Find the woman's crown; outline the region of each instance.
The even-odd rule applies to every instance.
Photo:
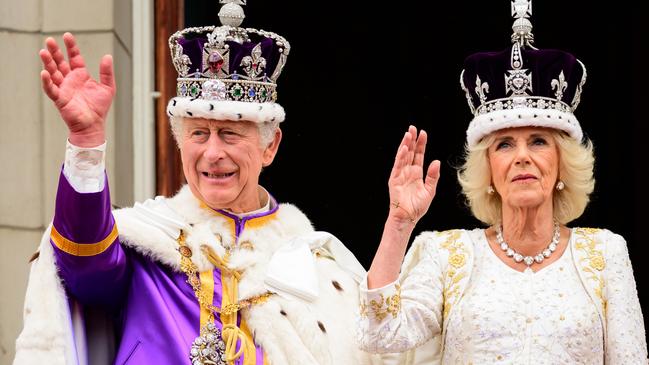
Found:
[[[468,145],[474,145],[484,136],[496,130],[509,127],[532,126],[548,127],[563,130],[579,141],[582,137],[582,131],[579,123],[573,113],[580,101],[582,90],[586,80],[586,68],[574,55],[564,51],[555,49],[538,49],[533,46],[532,24],[529,19],[532,13],[531,0],[512,0],[513,32],[511,39],[513,45],[503,51],[475,53],[466,58],[460,79],[460,83],[474,117],[467,130]]]

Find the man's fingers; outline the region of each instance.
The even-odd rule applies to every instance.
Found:
[[[76,43],[74,36],[70,33],[66,32],[63,36],[63,38],[67,51],[70,68],[72,70],[79,68],[85,68],[85,62]]]
[[[102,57],[100,62],[99,79],[100,83],[109,87],[115,92],[115,84],[113,64],[113,60],[111,55],[106,55]]]
[[[47,96],[52,100],[56,102],[59,96],[59,90],[57,86],[52,82],[49,71],[42,70],[40,75],[41,77],[42,87]]]
[[[48,73],[52,80],[57,86],[61,84],[64,78],[51,56],[50,52],[46,50],[42,49],[39,53],[39,55],[43,64],[44,70]]]
[[[63,53],[56,42],[54,38],[48,37],[45,42],[51,58],[56,65],[58,69],[64,77],[70,70],[70,68],[64,57]]]

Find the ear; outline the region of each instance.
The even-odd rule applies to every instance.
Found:
[[[263,167],[269,166],[273,161],[278,149],[280,143],[282,138],[282,130],[278,127],[275,132],[274,136],[272,140],[266,147],[263,153],[263,162],[262,160]]]

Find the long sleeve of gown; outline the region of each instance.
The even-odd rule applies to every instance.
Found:
[[[399,279],[395,282],[381,288],[369,290],[365,279],[360,287],[360,299],[361,305],[357,339],[362,349],[369,352],[376,353],[402,352],[417,347],[435,336],[440,336],[442,327],[443,293],[443,277],[438,260],[438,254],[436,246],[437,235],[432,232],[425,232],[415,239],[404,260]]]
[[[605,353],[607,365],[638,364],[647,364],[647,348],[643,317],[638,297],[633,271],[629,257],[626,243],[623,237],[605,230],[604,235],[607,249],[605,265],[606,311],[607,328]]]
[[[123,297],[128,270],[127,259],[124,251],[119,242],[115,221],[111,212],[110,195],[103,165],[103,149],[82,149],[68,144],[64,168],[60,175],[50,239],[54,252],[59,273],[68,292],[83,303],[113,306]]]

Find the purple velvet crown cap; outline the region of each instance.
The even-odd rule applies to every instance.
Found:
[[[284,47],[279,47],[273,39],[257,34],[250,34],[249,39],[241,43],[233,40],[226,40],[225,42],[228,46],[229,52],[228,69],[223,71],[229,74],[236,74],[242,76],[246,75],[246,67],[241,61],[247,56],[252,57],[252,51],[255,46],[259,45],[261,50],[261,56],[265,61],[264,72],[269,80],[280,61],[280,57],[284,51]],[[208,40],[206,31],[195,33],[190,33],[178,39],[178,43],[182,48],[183,54],[188,56],[190,62],[188,65],[190,75],[196,72],[204,72],[210,69],[216,61],[211,62],[209,57],[210,53],[205,47]],[[226,66],[223,63],[221,67]]]
[[[186,28],[175,33],[169,38],[169,45],[174,66],[178,72],[177,85],[177,96],[170,100],[167,107],[167,113],[170,117],[201,118],[236,121],[243,120],[261,123],[279,123],[286,117],[283,109],[277,102],[277,80],[286,62],[291,47],[283,37],[268,31],[239,27],[245,16],[240,5],[245,5],[246,1],[240,0],[221,0],[224,5],[218,15],[224,25]]]
[[[585,70],[582,65],[572,54],[557,49],[521,49],[523,69],[529,70],[531,77],[531,90],[526,91],[528,95],[547,98],[561,101],[571,106],[573,111],[577,106],[580,100],[574,100],[578,93]],[[470,102],[475,110],[481,105],[481,100],[476,90],[478,76],[482,83],[486,82],[489,86],[485,101],[489,102],[498,99],[507,99],[513,94],[506,91],[505,77],[512,68],[510,61],[510,56],[512,52],[512,46],[500,52],[482,52],[473,54],[466,58],[464,62],[463,82],[470,96]],[[557,87],[553,87],[553,80],[559,81],[559,76],[563,72],[566,87],[557,99]]]
[[[500,129],[517,127],[532,126],[552,128],[564,131],[576,140],[581,142],[583,133],[574,112],[580,102],[582,90],[586,80],[586,68],[574,55],[564,51],[555,49],[537,49],[533,45],[532,25],[528,18],[531,14],[531,1],[523,0],[512,0],[512,14],[515,18],[513,28],[512,45],[505,50],[494,52],[481,52],[470,55],[464,60],[464,67],[460,77],[460,84],[465,93],[470,110],[474,116],[467,129],[467,145],[472,148],[485,136]]]

